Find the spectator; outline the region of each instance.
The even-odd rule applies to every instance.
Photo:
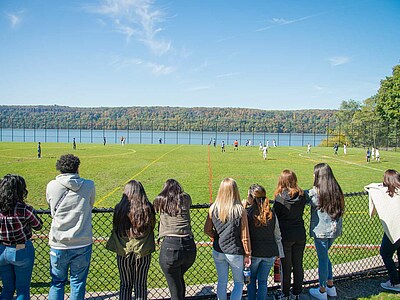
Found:
[[[39,230],[42,228],[42,221],[36,214],[34,209],[23,201],[28,194],[25,181],[23,177],[17,175],[7,174],[1,179],[0,186],[0,275],[3,284],[0,299],[13,299],[14,292],[16,292],[17,299],[30,299],[30,287],[34,261],[35,252],[34,247],[31,241],[32,233],[32,229]]]
[[[217,291],[217,296],[219,300],[227,300],[227,290],[229,267],[231,268],[233,277],[234,285],[230,299],[233,300],[241,300],[244,283],[243,272],[243,266],[249,267],[251,264],[251,250],[248,220],[246,211],[241,203],[239,191],[235,180],[231,178],[226,178],[221,182],[215,202],[211,206],[208,213],[204,229],[205,233],[210,236],[213,242],[213,257],[216,267],[218,276]]]
[[[284,299],[299,299],[299,295],[301,294],[304,275],[303,264],[303,258],[306,241],[306,234],[304,225],[303,214],[306,201],[303,190],[298,186],[296,174],[290,170],[283,170],[279,176],[278,183],[275,194],[274,210],[279,221],[282,235],[282,241],[284,252],[284,258],[281,259],[282,265],[282,290]],[[292,271],[294,276],[293,284],[292,297],[290,296],[291,276]]]
[[[148,200],[145,190],[141,183],[135,180],[131,180],[125,186],[121,201],[115,206],[113,218],[113,228],[111,236],[107,243],[106,248],[117,253],[117,263],[120,276],[120,283],[119,300],[125,300],[132,299],[132,292],[134,287],[135,299],[147,299],[147,277],[151,260],[151,253],[155,251],[154,233],[155,219],[155,214],[153,206]]]
[[[250,268],[251,272],[250,283],[247,288],[249,300],[265,300],[267,297],[267,282],[270,271],[276,256],[280,257],[284,256],[280,230],[278,220],[275,214],[270,208],[268,199],[264,187],[257,184],[252,184],[249,189],[247,200],[245,200],[245,205],[248,206],[247,211],[251,244],[252,252],[251,264]]]
[[[327,299],[327,296],[336,297],[337,293],[333,280],[332,265],[328,255],[328,251],[334,241],[342,232],[342,219],[344,212],[344,196],[341,188],[333,174],[332,170],[328,164],[324,163],[319,163],[314,168],[314,185],[312,189],[307,192],[309,197],[308,202],[311,206],[310,235],[314,240],[318,258],[319,287],[308,290],[312,296],[318,299]]]
[[[49,235],[50,255],[50,272],[52,280],[49,295],[49,299],[56,300],[63,300],[65,285],[68,279],[68,271],[70,274],[70,285],[71,289],[70,298],[72,300],[84,299],[87,278],[89,269],[92,250],[92,210],[95,198],[95,189],[94,182],[80,177],[79,172],[79,168],[80,162],[79,158],[71,154],[61,155],[56,164],[56,169],[61,173],[53,180],[48,183],[46,191],[46,199],[49,204],[52,218],[52,222]]]
[[[186,193],[178,182],[173,179],[168,179],[164,185],[163,189],[154,201],[154,207],[156,212],[160,213],[159,238],[163,239],[160,251],[159,262],[162,270],[166,278],[170,292],[171,300],[181,300],[185,298],[186,286],[185,288],[184,274],[194,263],[196,256],[196,247],[191,227],[190,208],[192,201],[190,195]]]
[[[400,271],[397,271],[395,263],[393,259],[393,254],[397,251],[397,257],[400,258],[400,229],[398,219],[400,212],[400,173],[395,170],[389,169],[384,174],[383,183],[373,183],[365,187],[369,194],[369,212],[371,217],[376,214],[378,214],[382,224],[384,232],[380,249],[380,255],[381,255],[389,276],[389,281],[380,284],[383,289],[400,292]]]

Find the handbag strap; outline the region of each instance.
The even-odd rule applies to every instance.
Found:
[[[61,204],[62,202],[65,198],[67,194],[68,194],[70,190],[67,188],[66,190],[56,204],[54,208],[54,213],[55,213]]]

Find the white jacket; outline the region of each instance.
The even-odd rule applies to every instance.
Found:
[[[58,175],[55,180],[50,181],[47,186],[46,193],[46,198],[51,210],[52,222],[49,237],[49,244],[52,248],[59,249],[71,249],[83,247],[92,244],[92,210],[95,198],[95,189],[94,182],[86,179],[80,178],[79,174],[66,173]],[[55,210],[57,204],[65,192],[65,197],[60,203],[56,211]]]
[[[380,219],[385,233],[393,244],[400,239],[400,228],[399,224],[400,208],[400,198],[399,191],[391,198],[387,192],[387,187],[384,187],[382,183],[373,183],[365,187],[365,189],[369,194],[369,213],[371,217],[377,213]]]

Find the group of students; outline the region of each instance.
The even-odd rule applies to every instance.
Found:
[[[227,299],[228,268],[232,271],[234,285],[230,299],[236,300],[241,299],[244,285],[243,278],[243,267],[250,267],[251,275],[249,284],[247,288],[249,299],[266,299],[268,275],[276,257],[281,259],[283,276],[282,285],[283,299],[299,299],[302,289],[304,275],[303,264],[303,257],[306,241],[306,234],[303,217],[304,209],[306,204],[311,205],[311,215],[310,234],[314,239],[318,257],[319,288],[310,289],[310,294],[318,299],[327,299],[327,295],[336,297],[336,290],[333,284],[332,264],[329,259],[328,252],[336,237],[340,236],[342,229],[342,218],[344,211],[344,195],[328,164],[323,163],[315,166],[314,171],[314,188],[308,191],[304,191],[298,186],[296,174],[290,170],[283,170],[279,177],[277,186],[274,193],[275,199],[272,209],[263,186],[256,184],[250,186],[246,200],[241,202],[238,187],[234,179],[228,177],[222,181],[215,202],[211,205],[205,225],[205,233],[210,236],[213,241],[213,256],[218,275],[217,292],[218,299]],[[291,292],[291,276],[293,272],[293,288]]]
[[[226,178],[221,182],[215,201],[210,207],[203,230],[212,240],[213,247],[212,254],[218,275],[217,292],[218,299],[227,299],[227,291],[229,268],[232,272],[234,285],[230,298],[234,300],[241,299],[244,285],[243,271],[245,266],[251,269],[251,277],[247,289],[249,299],[265,299],[267,294],[267,278],[275,258],[280,256],[282,265],[282,290],[284,299],[298,299],[302,291],[304,272],[302,264],[306,238],[303,216],[305,205],[311,205],[310,234],[314,239],[318,260],[319,287],[310,289],[310,294],[318,300],[337,295],[333,281],[332,266],[328,252],[335,239],[341,234],[344,210],[344,195],[329,165],[322,163],[314,166],[314,182],[312,190],[304,191],[298,186],[296,174],[290,170],[281,171],[274,195],[274,205],[270,207],[265,188],[257,184],[250,185],[246,201],[241,201],[238,185],[234,179]],[[186,290],[184,274],[194,263],[196,256],[196,246],[192,230],[190,214],[191,198],[176,180],[169,178],[152,204],[149,200],[143,186],[139,181],[131,180],[125,186],[120,202],[115,206],[111,234],[105,248],[115,252],[120,280],[119,299],[131,299],[133,291],[135,299],[147,299],[147,278],[152,254],[155,250],[154,229],[156,225],[156,213],[160,214],[158,231],[161,242],[159,261],[170,291],[171,299],[184,299]],[[84,299],[92,249],[91,211],[94,203],[95,187],[93,181],[79,177],[80,159],[70,153],[60,157],[55,166],[61,173],[47,185],[46,197],[51,209],[52,223],[49,234],[51,283],[49,299],[64,300],[64,288],[70,272],[71,299]],[[12,299],[16,290],[17,299],[29,299],[30,287],[34,258],[34,249],[31,241],[32,229],[41,230],[42,222],[32,207],[24,202],[28,193],[24,178],[18,175],[7,174],[0,181],[0,273],[3,284],[0,299]],[[394,252],[400,253],[400,230],[396,219],[400,212],[400,174],[394,170],[387,170],[382,184],[372,184],[366,187],[369,192],[370,214],[378,213],[384,225],[384,234],[380,252],[391,279],[380,285],[384,288],[400,292],[399,274],[393,259]],[[291,291],[291,277],[293,272],[293,283]]]

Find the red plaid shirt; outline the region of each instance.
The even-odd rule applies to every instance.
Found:
[[[7,246],[12,246],[18,244],[23,244],[32,237],[32,228],[38,230],[42,228],[42,221],[36,214],[34,210],[31,206],[21,202],[17,202],[14,210],[8,213],[4,214],[0,211],[0,244]]]

